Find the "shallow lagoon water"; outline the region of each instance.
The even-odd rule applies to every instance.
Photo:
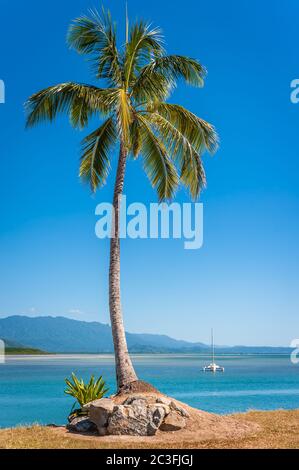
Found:
[[[194,355],[133,355],[133,361],[140,378],[150,382],[161,391],[193,406],[204,410],[223,414],[246,411],[250,409],[268,410],[282,408],[286,409],[299,408],[299,365],[292,364],[289,356],[222,356],[217,358],[217,363],[225,367],[225,373],[204,373],[201,368],[211,360],[207,357]],[[0,366],[0,428],[33,423],[47,424],[49,423],[64,424],[73,402],[72,398],[64,395],[64,379],[74,372],[79,376],[88,379],[91,374],[102,375],[107,380],[111,393],[115,392],[114,359],[109,355],[55,355],[51,356],[11,356],[7,358],[6,363]]]

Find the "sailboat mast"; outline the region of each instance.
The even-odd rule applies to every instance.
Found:
[[[214,363],[214,342],[213,331],[213,327],[211,330],[211,336],[212,352],[212,363]]]
[[[129,41],[129,24],[128,9],[128,5],[127,1],[125,5],[126,15],[126,45]]]

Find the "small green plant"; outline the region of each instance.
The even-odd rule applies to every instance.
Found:
[[[101,375],[96,381],[94,375],[92,375],[88,383],[85,383],[83,379],[78,379],[73,372],[71,379],[64,379],[67,386],[64,393],[71,396],[75,398],[76,400],[71,410],[71,415],[70,413],[69,419],[73,418],[71,417],[87,414],[82,409],[84,405],[96,399],[100,399],[107,393],[109,389],[106,385],[106,383]],[[77,402],[81,406],[74,411],[74,408]]]

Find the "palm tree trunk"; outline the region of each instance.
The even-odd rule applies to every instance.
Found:
[[[116,375],[118,391],[125,387],[132,382],[137,381],[137,376],[134,370],[128,351],[123,320],[121,304],[120,281],[120,210],[121,198],[123,190],[127,153],[121,142],[120,149],[119,158],[115,184],[113,201],[114,213],[114,224],[113,231],[110,243],[110,259],[109,282],[109,301],[111,324],[115,355],[116,369]]]

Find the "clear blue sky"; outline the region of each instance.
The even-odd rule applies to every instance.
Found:
[[[200,59],[209,72],[205,87],[201,90],[180,86],[172,98],[216,125],[221,138],[221,148],[215,157],[204,157],[209,184],[200,201],[204,202],[205,233],[203,249],[187,252],[179,240],[124,240],[122,250],[122,288],[126,328],[130,331],[162,333],[189,340],[208,341],[211,325],[216,329],[216,342],[223,344],[288,345],[291,339],[299,336],[298,293],[298,237],[299,233],[298,140],[299,106],[290,103],[290,81],[299,77],[298,44],[299,1],[222,0],[204,1],[153,0],[146,2],[129,0],[130,19],[145,18],[162,27],[167,41],[168,52],[189,55]],[[59,119],[55,125],[44,125],[29,131],[24,131],[24,114],[22,105],[28,96],[41,88],[64,81],[93,82],[88,66],[82,57],[67,49],[65,42],[66,30],[71,20],[91,7],[101,5],[95,0],[30,0],[16,4],[7,0],[1,0],[0,77],[6,83],[6,105],[0,105],[1,205],[0,236],[0,314],[61,315],[79,319],[109,322],[107,278],[108,270],[108,242],[99,240],[94,236],[95,207],[98,202],[111,200],[113,180],[112,174],[105,188],[94,196],[78,180],[79,143],[84,134],[71,129],[66,118]],[[125,191],[129,202],[138,201],[148,203],[157,199],[141,170],[141,163],[129,162]],[[120,33],[124,31],[124,1],[105,1],[118,23]],[[181,190],[176,200],[187,201],[187,195]]]

